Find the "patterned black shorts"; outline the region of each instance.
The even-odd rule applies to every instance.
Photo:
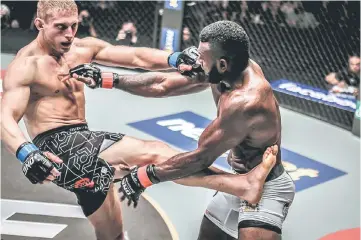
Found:
[[[100,131],[90,131],[85,123],[76,125],[65,126],[47,131],[35,137],[33,143],[42,151],[47,151],[53,153],[63,160],[62,164],[53,163],[61,174],[53,183],[76,194],[78,198],[78,202],[83,208],[83,210],[87,216],[96,211],[104,200],[109,189],[110,185],[113,181],[114,173],[115,169],[105,161],[98,157],[99,154],[116,142],[122,139],[124,135],[117,133],[112,133]]]

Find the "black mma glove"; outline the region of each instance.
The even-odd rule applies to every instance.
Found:
[[[54,167],[51,161],[33,144],[29,142],[24,142],[18,149],[16,153],[16,157],[23,163],[22,170],[25,176],[29,179],[31,183],[36,184],[45,180],[50,174]]]
[[[192,46],[187,48],[181,52],[176,52],[169,55],[168,60],[168,64],[173,67],[178,69],[178,73],[179,72],[183,75],[185,75],[191,77],[197,73],[203,72],[203,70],[200,65],[196,63],[199,56],[199,54],[196,47]],[[181,71],[179,67],[182,64],[184,64],[192,66],[192,70],[190,71]]]
[[[93,89],[98,88],[107,88],[111,89],[118,80],[119,82],[118,74],[114,73],[104,72],[102,72],[100,68],[97,67],[93,64],[82,64],[70,69],[69,73],[71,77],[75,74],[76,74],[80,77],[85,79],[86,78],[93,80],[89,82],[84,82],[87,86]]]
[[[140,196],[145,190],[148,187],[154,184],[159,183],[159,179],[156,176],[154,170],[154,165],[148,165],[139,168],[137,167],[131,169],[130,173],[123,177],[120,182],[120,187],[118,191],[122,192],[123,196],[121,197],[121,201],[123,201],[127,198],[129,207],[133,201],[134,207],[137,207]]]

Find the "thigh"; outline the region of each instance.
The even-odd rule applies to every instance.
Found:
[[[115,143],[104,151],[100,153],[99,157],[105,160],[112,165],[123,164],[131,166],[135,165],[140,166],[152,163],[157,163],[162,162],[177,154],[181,152],[172,148],[164,142],[152,140],[143,140],[136,138],[128,136],[124,136],[121,140]]]
[[[101,240],[106,240],[123,239],[123,225],[121,211],[120,203],[118,195],[114,186],[114,184],[112,184],[104,201],[100,207],[92,214],[88,218],[88,219],[94,227],[97,238]],[[91,199],[88,200],[91,201]]]
[[[281,240],[281,235],[273,231],[261,228],[251,227],[247,228],[240,228],[239,231],[239,240]]]
[[[285,173],[275,179],[265,183],[261,200],[255,207],[243,200],[240,202],[239,211],[238,227],[239,231],[239,239],[249,239],[272,240],[276,240],[281,239],[282,229],[283,224],[287,216],[289,208],[293,201],[295,193],[294,184],[292,180],[287,173]]]
[[[218,230],[224,233],[224,236],[229,236],[229,239],[236,239],[238,235],[238,230],[237,226],[239,213],[237,207],[239,206],[238,202],[238,198],[232,195],[221,192],[217,192],[212,199],[208,205],[204,215],[210,222],[218,228]],[[209,221],[205,221],[206,224]]]
[[[226,233],[212,222],[205,216],[204,216],[200,227],[200,231],[199,233],[198,240],[234,240],[236,239],[232,237]]]

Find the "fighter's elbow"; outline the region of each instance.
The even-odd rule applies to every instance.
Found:
[[[137,67],[138,68],[145,70],[151,71],[152,70],[156,70],[156,64],[144,61],[138,58],[137,58],[133,61],[132,65]]]
[[[138,95],[141,95],[145,97],[156,98],[163,98],[168,96],[169,94],[168,90],[162,86],[157,84],[150,86],[141,89],[140,94],[138,92]]]
[[[138,47],[140,48],[133,48],[135,49],[135,53],[133,57],[132,65],[138,68],[149,71],[156,70],[159,68],[158,64],[153,59],[149,60],[144,57],[144,48]]]
[[[200,166],[201,170],[206,169],[211,166],[214,162],[216,158],[212,156],[209,154],[201,154],[199,157],[198,161]]]
[[[167,83],[166,81],[160,80],[159,83],[154,85],[153,88],[154,92],[156,96],[156,97],[160,98],[164,97],[168,97],[172,95],[172,91],[170,87]]]
[[[157,97],[159,98],[163,98],[172,96],[172,92],[169,88],[162,86],[159,87],[159,88]]]
[[[214,163],[215,159],[215,158],[208,157],[206,161],[205,159],[203,166],[203,169],[205,169],[209,167]]]

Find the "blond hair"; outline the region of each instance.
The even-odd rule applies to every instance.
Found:
[[[78,13],[78,9],[76,4],[74,0],[39,0],[37,6],[37,17],[46,20],[52,13],[61,11],[65,11],[71,13]]]

